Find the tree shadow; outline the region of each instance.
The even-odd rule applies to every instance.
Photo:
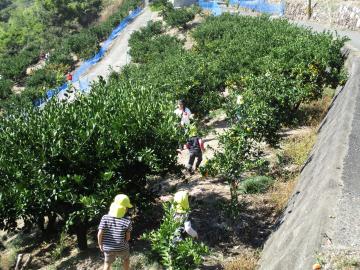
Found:
[[[262,247],[272,231],[272,227],[274,223],[273,210],[269,205],[256,205],[250,200],[244,198],[240,199],[239,216],[230,216],[229,211],[230,201],[216,193],[204,193],[193,199],[192,209],[192,215],[195,228],[199,231],[200,239],[209,246],[213,248],[220,249],[226,252],[231,252],[232,247],[241,245],[247,247],[258,248]]]
[[[80,262],[84,262],[84,268],[82,269],[85,269],[98,265],[102,264],[103,260],[104,260],[103,255],[99,250],[97,247],[91,247],[84,251],[79,253],[75,255],[70,257],[66,260],[62,261],[57,267],[57,269],[68,270],[77,270],[79,269],[78,264]]]

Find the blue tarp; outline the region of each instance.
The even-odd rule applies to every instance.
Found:
[[[89,68],[99,62],[104,56],[113,41],[126,26],[135,18],[141,13],[142,9],[141,7],[138,7],[128,16],[124,18],[116,28],[114,28],[107,40],[103,44],[99,51],[92,58],[85,61],[80,67],[76,69],[73,75],[72,83],[76,83],[79,82],[80,90],[85,91],[89,89],[90,83],[85,79],[80,81],[80,78],[85,72],[89,70]],[[68,87],[68,83],[64,83],[63,85],[54,89],[48,90],[45,98],[36,100],[35,103],[36,106],[40,106],[56,95],[63,91],[66,91]]]
[[[241,7],[246,8],[263,13],[273,14],[284,15],[284,5],[285,7],[283,0],[282,2],[277,4],[275,3],[268,3],[267,0],[230,0],[229,4],[234,5],[238,5]],[[213,15],[217,16],[222,14],[222,12],[221,8],[216,1],[209,1],[199,0],[199,6],[204,9],[206,10],[210,10],[213,14]]]
[[[269,4],[267,0],[230,0],[230,4],[236,5],[237,4],[242,7],[246,8],[263,13],[274,14],[280,15],[284,15],[284,5],[285,7],[284,0],[277,4],[275,3],[270,3]]]
[[[218,4],[218,3],[214,1],[210,2],[209,1],[199,0],[198,4],[202,9],[211,11],[215,17],[221,15],[222,11],[221,8]]]

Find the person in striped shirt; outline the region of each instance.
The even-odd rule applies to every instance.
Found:
[[[133,207],[127,195],[120,194],[115,197],[115,201],[111,204],[110,208],[109,213],[103,216],[99,225],[98,230],[98,244],[101,251],[104,252],[105,259],[104,264],[104,270],[110,270],[112,264],[118,256],[122,259],[123,263],[123,270],[129,270],[130,258],[129,245],[128,241],[130,240],[130,233],[132,229],[132,223],[130,219],[124,217],[128,209]]]

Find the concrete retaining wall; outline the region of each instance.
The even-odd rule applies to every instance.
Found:
[[[360,1],[334,1],[330,0],[326,1],[322,0],[312,0],[313,12],[311,20],[320,22],[326,24],[336,25],[345,28],[353,30],[360,30]],[[301,0],[286,0],[285,16],[294,20],[302,20],[307,19],[307,1]]]
[[[360,127],[355,127],[358,120],[360,124],[360,58],[356,52],[351,52],[347,63],[350,73],[350,78],[344,88],[338,90],[328,113],[319,128],[317,141],[303,170],[293,196],[290,200],[284,214],[280,220],[277,227],[265,245],[260,262],[260,270],[281,270],[286,269],[297,270],[311,269],[311,265],[316,261],[317,253],[329,250],[356,249],[360,251],[360,209],[359,204],[360,194],[360,145],[360,134],[356,136]],[[349,171],[359,172],[357,176]],[[349,190],[353,195],[349,196]],[[348,159],[354,161],[349,163]]]
[[[196,0],[170,0],[170,1],[173,5],[176,8],[180,8],[188,6],[197,4],[199,2]]]

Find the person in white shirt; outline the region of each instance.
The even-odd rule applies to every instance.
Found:
[[[189,108],[186,107],[185,104],[184,100],[179,100],[178,103],[178,107],[174,112],[181,120],[180,125],[183,127],[188,126],[190,123],[190,119],[194,118]]]

